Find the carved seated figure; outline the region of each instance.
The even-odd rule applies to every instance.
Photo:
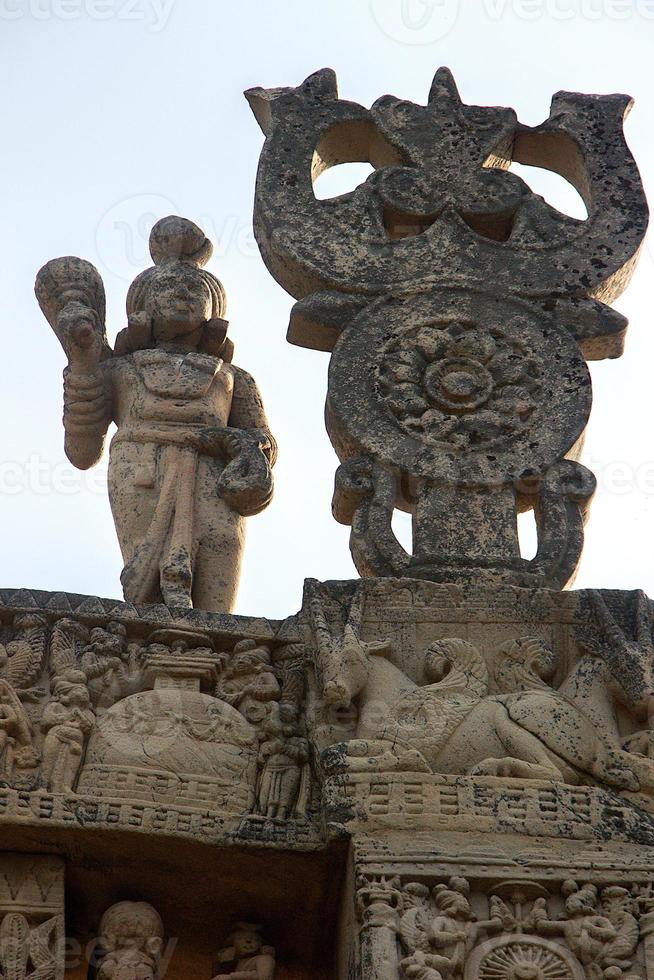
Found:
[[[219,962],[232,967],[225,972],[219,972],[213,980],[269,980],[273,980],[275,969],[275,951],[273,947],[264,945],[261,936],[261,926],[245,923],[238,923],[234,931],[227,940],[227,944],[219,953]]]
[[[156,910],[149,903],[124,901],[112,905],[103,915],[100,926],[100,963],[96,975],[98,980],[157,980],[163,947],[164,933],[162,921]]]
[[[127,298],[128,326],[117,337],[114,351],[109,348],[104,330],[104,288],[98,273],[88,262],[72,257],[52,260],[39,271],[36,284],[37,297],[69,360],[64,375],[65,452],[74,465],[85,470],[99,461],[110,421],[117,424],[109,458],[109,497],[125,565],[121,577],[125,598],[136,604],[162,602],[172,606],[230,612],[235,599],[244,537],[244,518],[265,509],[272,496],[272,471],[276,451],[256,386],[249,374],[231,364],[233,346],[226,336],[224,289],[218,279],[203,268],[213,249],[201,229],[186,219],[170,216],[157,222],[150,235],[150,249],[155,265],[141,273],[131,285]]]
[[[393,663],[387,653],[361,649],[366,661],[366,680],[355,692],[359,718],[354,738],[325,752],[325,765],[357,771],[389,771],[396,769],[415,771],[557,780],[574,784],[589,778],[613,787],[636,791],[640,783],[631,766],[633,757],[610,746],[574,703],[540,682],[533,689],[489,695],[490,681],[485,661],[475,647],[460,638],[437,641],[426,651],[424,669],[427,684],[420,686]]]

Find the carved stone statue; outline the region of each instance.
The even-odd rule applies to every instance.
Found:
[[[632,766],[636,758],[611,746],[575,704],[548,687],[490,695],[487,665],[477,649],[465,640],[454,638],[433,643],[424,654],[425,685],[417,684],[393,663],[392,654],[385,650],[374,655],[366,652],[367,678],[356,692],[359,720],[354,738],[341,747],[340,764],[353,771],[391,771],[395,769],[550,779],[575,783],[587,773],[606,785],[636,791],[641,783]],[[532,644],[517,648],[530,658]],[[332,748],[327,754],[338,760],[339,754]]]
[[[170,216],[156,223],[149,239],[154,266],[137,276],[127,295],[128,326],[119,333],[113,352],[108,345],[104,328],[105,304],[103,284],[96,269],[84,260],[72,257],[52,260],[41,269],[36,280],[36,295],[69,360],[64,375],[65,452],[73,464],[84,470],[99,460],[110,421],[118,426],[109,451],[109,497],[125,565],[121,577],[126,598],[136,604],[163,602],[170,606],[227,611],[233,607],[238,581],[246,516],[258,513],[270,503],[276,450],[255,383],[245,371],[231,364],[233,346],[226,336],[225,296],[221,283],[203,268],[213,249],[201,230],[187,219]]]
[[[237,643],[233,649],[232,656],[216,688],[216,696],[238,710],[250,723],[256,726],[262,723],[270,716],[272,703],[279,700],[281,692],[280,686],[271,666],[270,650],[265,646],[259,645],[253,640],[245,639]]]
[[[412,954],[401,962],[404,975],[411,980],[436,980],[439,976],[443,980],[462,978],[468,952],[481,932],[497,932],[501,927],[501,922],[491,908],[491,916],[488,920],[478,921],[470,905],[470,885],[466,879],[454,876],[448,882],[436,885],[432,892],[436,915],[427,926],[423,917],[422,924],[417,920],[411,944],[414,948]]]
[[[535,905],[536,928],[543,935],[562,935],[572,951],[583,965],[590,980],[600,980],[604,978],[620,978],[623,970],[616,964],[616,943],[618,939],[618,930],[611,920],[598,911],[598,890],[591,882],[580,886],[574,881],[565,881],[562,887],[565,903],[564,918],[556,921],[549,920],[545,911],[545,899],[537,899]]]
[[[273,980],[275,971],[275,948],[262,943],[261,926],[240,922],[228,938],[225,945],[220,951],[218,957],[221,969],[213,979],[229,977],[233,980]]]
[[[259,760],[260,770],[257,804],[257,812],[271,819],[286,819],[292,816],[305,818],[308,804],[309,776],[308,764],[309,756],[309,747],[307,739],[299,733],[296,712],[290,704],[282,703],[263,726],[263,739],[259,748]]]
[[[163,924],[157,911],[147,902],[124,901],[112,905],[104,914],[100,923],[98,980],[157,980],[164,944],[164,933]]]
[[[59,793],[73,790],[82,761],[86,742],[94,726],[95,715],[92,709],[84,672],[71,670],[53,680],[51,699],[44,708],[41,724],[45,737],[43,742],[41,775],[46,786],[50,791]]]
[[[593,476],[576,458],[590,412],[591,386],[586,360],[620,355],[627,321],[607,305],[626,287],[647,225],[647,209],[637,168],[622,136],[622,121],[632,101],[625,95],[589,96],[561,91],[553,97],[549,118],[535,128],[520,124],[513,109],[463,104],[448,68],[435,74],[425,106],[385,94],[369,108],[339,98],[335,73],[323,68],[296,87],[251,89],[245,94],[266,137],[258,171],[254,228],[262,256],[273,277],[296,298],[287,334],[291,343],[331,353],[326,410],[326,426],[339,460],[332,508],[336,520],[351,527],[350,549],[361,576],[408,577],[437,581],[499,581],[561,588],[572,578],[581,553],[584,520],[596,485]],[[588,207],[588,219],[578,220],[559,213],[509,169],[512,161],[553,170],[574,184]],[[312,182],[328,167],[355,160],[370,163],[374,170],[356,189],[325,202],[316,198]],[[539,546],[533,560],[521,557],[515,515],[525,508],[534,511]],[[413,553],[401,546],[391,523],[395,508],[412,514]]]

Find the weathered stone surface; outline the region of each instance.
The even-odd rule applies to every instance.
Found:
[[[206,613],[200,628],[193,610],[163,624],[157,609],[133,611],[98,599],[21,591],[2,595],[0,646],[3,745],[0,819],[5,849],[52,850],[65,857],[73,895],[68,934],[79,938],[114,935],[100,919],[118,901],[152,905],[165,923],[162,954],[145,949],[147,929],[129,936],[130,915],[120,916],[124,939],[99,943],[96,969],[120,971],[123,952],[150,976],[227,975],[305,976],[308,968],[329,977],[334,949],[343,960],[335,975],[417,977],[440,957],[460,957],[452,976],[471,979],[529,955],[583,978],[594,962],[610,970],[611,939],[630,933],[623,976],[635,978],[654,951],[649,947],[654,829],[648,713],[652,687],[652,603],[640,593],[553,591],[504,587],[489,589],[405,579],[307,584],[301,612],[280,623]],[[589,962],[580,959],[573,894],[585,903],[583,912],[612,922]],[[466,948],[433,939],[459,904]],[[262,924],[243,953],[226,958],[238,922]],[[179,875],[202,883],[179,904]],[[49,736],[55,764],[45,773]],[[418,904],[429,918],[410,924]],[[519,928],[515,903],[524,894]],[[87,866],[89,853],[103,881]]]
[[[29,977],[41,980],[62,980],[65,966],[64,899],[64,863],[61,858],[37,854],[2,853],[0,857],[0,963],[3,977],[15,980],[25,980]]]
[[[338,99],[334,73],[324,69],[294,89],[251,90],[246,94],[267,138],[260,161],[255,204],[255,232],[270,273],[297,299],[287,337],[291,342],[332,352],[326,414],[328,432],[340,459],[333,505],[335,519],[352,526],[351,549],[359,573],[365,576],[403,576],[440,581],[506,580],[515,584],[562,587],[572,579],[581,552],[584,519],[595,485],[593,476],[576,461],[590,409],[591,391],[585,359],[619,356],[627,321],[606,305],[626,287],[645,231],[647,211],[638,171],[622,137],[622,120],[631,103],[627,97],[557,93],[548,120],[536,128],[520,125],[513,110],[462,105],[450,72],[438,70],[425,107],[385,95],[369,109]],[[514,161],[551,169],[572,182],[589,208],[585,222],[558,213],[507,168]],[[355,191],[323,202],[316,199],[311,182],[327,167],[354,160],[371,162],[376,170]],[[520,557],[515,513],[533,509],[538,529],[538,552],[531,562]],[[394,536],[390,520],[396,507],[413,514],[413,552],[408,555]]]
[[[555,95],[550,120],[532,129],[519,125],[512,110],[462,106],[448,73],[440,71],[425,108],[385,97],[368,110],[338,100],[332,74],[319,72],[298,89],[249,93],[267,135],[257,191],[257,232],[269,268],[297,297],[290,339],[332,351],[327,426],[341,460],[334,501],[336,518],[350,524],[360,582],[306,582],[301,610],[280,622],[228,614],[237,576],[241,517],[266,504],[275,449],[253,383],[231,366],[220,284],[202,269],[211,248],[198,227],[175,217],[157,223],[150,243],[155,266],[138,277],[128,293],[129,323],[111,353],[104,337],[104,291],[96,271],[81,259],[56,259],[39,273],[37,295],[71,362],[65,377],[66,450],[79,466],[97,459],[110,417],[119,424],[110,459],[112,503],[125,555],[126,603],[80,595],[0,589],[0,975],[9,980],[157,980],[196,977],[230,980],[650,980],[654,975],[654,669],[653,604],[642,592],[559,591],[574,573],[593,477],[576,460],[591,404],[586,358],[619,354],[625,321],[603,305],[624,287],[644,231],[645,209],[637,172],[620,134],[625,98]],[[550,166],[574,182],[589,205],[586,223],[559,216],[506,170],[511,159]],[[318,203],[311,188],[311,172],[347,159],[370,159],[378,169],[354,194]],[[538,553],[527,563],[516,549],[516,509],[534,507],[539,533]],[[395,507],[414,513],[414,553],[405,553],[391,532]],[[203,555],[202,529],[209,520],[224,536]],[[67,943],[62,947],[65,869]]]
[[[113,352],[108,346],[104,326],[105,304],[103,284],[95,267],[75,256],[52,260],[37,274],[36,291],[41,308],[64,348],[69,362],[64,374],[64,419],[66,455],[81,470],[94,465],[101,455],[108,425],[114,420],[118,429],[110,444],[109,497],[125,565],[121,577],[126,599],[137,604],[163,602],[170,607],[231,611],[236,595],[244,536],[244,517],[260,512],[270,502],[276,449],[255,383],[245,371],[231,364],[233,346],[226,335],[225,296],[221,283],[203,268],[213,248],[196,224],[171,215],[155,224],[149,240],[154,266],[137,276],[127,295],[128,327],[119,333]]]

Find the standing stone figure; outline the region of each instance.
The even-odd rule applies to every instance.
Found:
[[[60,793],[73,790],[84,752],[87,739],[95,723],[95,715],[91,707],[89,694],[86,684],[86,675],[81,671],[71,670],[53,681],[51,698],[45,706],[40,726],[45,733],[42,754],[42,767],[41,774],[46,787],[52,792]]]
[[[125,565],[121,577],[125,598],[136,604],[160,602],[177,607],[229,612],[235,600],[244,538],[244,517],[260,512],[270,502],[276,449],[255,383],[247,373],[231,364],[233,346],[226,336],[225,293],[219,280],[203,268],[213,249],[200,228],[186,219],[170,216],[156,223],[150,235],[150,251],[155,264],[135,278],[127,294],[128,326],[118,334],[113,352],[108,346],[104,325],[105,301],[102,281],[95,267],[76,257],[55,258],[41,269],[36,280],[36,298],[69,358],[64,374],[65,453],[73,464],[83,470],[99,461],[109,423],[118,425],[109,450],[109,498]]]
[[[258,789],[257,812],[267,818],[284,820],[294,816],[299,819],[306,817],[310,785],[308,740],[300,734],[296,709],[288,703],[282,703],[263,726],[263,739],[259,748],[259,759],[260,773]]]

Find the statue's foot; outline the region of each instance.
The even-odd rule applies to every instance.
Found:
[[[502,758],[488,758],[483,760],[470,769],[468,774],[472,776],[491,776],[547,780],[564,781],[563,776],[556,768],[528,762],[512,757],[504,757]]]
[[[613,788],[626,790],[632,792],[637,792],[642,788],[642,782],[631,767],[622,765],[608,766],[599,774],[599,778]],[[653,769],[650,779],[650,790],[654,789],[654,767],[649,767]]]

